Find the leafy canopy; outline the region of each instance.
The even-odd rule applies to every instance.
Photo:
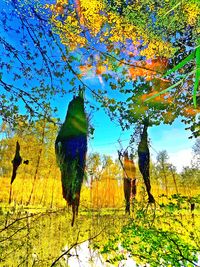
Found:
[[[197,107],[198,95],[197,91],[199,78],[198,69],[199,60],[194,61],[194,55],[198,55],[198,49],[199,19],[200,3],[196,1],[165,1],[161,4],[151,0],[137,1],[98,1],[78,0],[73,2],[61,0],[54,5],[46,5],[52,12],[51,20],[54,25],[54,30],[60,37],[61,42],[65,45],[69,55],[74,55],[74,65],[78,73],[78,78],[82,80],[86,77],[98,77],[101,84],[106,90],[99,88],[98,93],[102,104],[113,117],[117,117],[123,128],[127,128],[134,123],[149,117],[152,125],[163,123],[172,123],[174,119],[180,115],[186,117],[186,123],[192,123],[191,130],[198,136],[197,123],[195,119],[196,115],[199,111]],[[195,86],[193,88],[193,78],[196,74]],[[192,107],[192,94],[195,107]],[[189,60],[183,60],[189,55]],[[166,72],[171,68],[174,71]],[[191,71],[196,66],[196,71]],[[172,67],[179,64],[177,68]]]

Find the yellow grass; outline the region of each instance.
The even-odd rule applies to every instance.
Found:
[[[12,204],[14,203],[24,205],[40,206],[50,208],[61,208],[66,207],[66,202],[62,196],[62,189],[59,172],[57,172],[45,179],[36,179],[33,193],[30,200],[30,197],[34,181],[35,180],[28,179],[18,175],[12,186]],[[124,207],[123,180],[119,181],[109,177],[108,175],[104,175],[101,180],[96,180],[90,186],[83,185],[81,195],[80,207],[89,209],[90,208],[100,209],[101,208],[120,208]],[[9,202],[10,186],[10,178],[6,177],[0,177],[0,202],[7,203]],[[163,194],[166,194],[165,190],[156,184],[152,184],[152,193],[159,204],[167,201],[167,197],[158,197]],[[147,200],[143,181],[139,181],[137,185],[137,192],[136,199],[139,201]],[[187,187],[179,186],[178,193],[182,195],[192,196],[199,193],[197,189]],[[177,193],[172,185],[168,191],[169,196]]]

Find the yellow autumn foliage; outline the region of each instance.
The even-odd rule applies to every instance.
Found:
[[[102,26],[107,20],[106,16],[101,14],[101,11],[105,9],[105,7],[102,1],[95,0],[88,2],[88,0],[82,0],[78,2],[80,2],[80,8],[82,17],[83,15],[84,26],[88,28],[93,36],[96,36],[99,32],[101,30]]]
[[[147,30],[135,24],[135,22],[128,20],[125,16],[121,16],[113,11],[109,10],[103,0],[99,1],[77,0],[73,11],[69,10],[63,19],[62,23],[57,17],[61,15],[58,11],[58,5],[64,4],[67,5],[69,1],[62,1],[58,0],[55,5],[45,5],[52,10],[52,23],[55,25],[56,31],[61,37],[61,42],[72,50],[88,45],[89,42],[87,32],[92,36],[97,38],[99,42],[103,42],[110,47],[110,43],[121,43],[126,44],[127,40],[131,40],[134,44],[138,44],[138,39],[142,40],[143,44],[146,44],[146,48],[142,50],[141,55],[146,57],[147,59],[154,58],[158,56],[162,56],[168,58],[174,54],[175,50],[170,43],[163,40],[160,37],[149,34]],[[128,47],[126,47],[127,53],[130,52]],[[135,7],[130,5],[130,10]],[[194,15],[190,18],[194,20]]]
[[[189,25],[194,26],[196,24],[197,20],[199,17],[200,13],[200,9],[199,5],[196,4],[198,3],[187,3],[183,6],[183,10],[187,17],[187,21]]]

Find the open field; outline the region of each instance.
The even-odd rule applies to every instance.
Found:
[[[188,191],[189,197],[175,194],[167,197],[161,189],[153,187],[153,192],[156,197],[156,205],[148,205],[142,196],[143,188],[138,187],[138,195],[135,202],[130,216],[124,214],[124,208],[122,185],[118,187],[118,195],[112,196],[108,202],[104,200],[109,196],[100,197],[104,192],[100,182],[98,186],[99,200],[97,204],[96,199],[98,195],[94,196],[89,187],[84,186],[82,191],[79,215],[75,223],[74,227],[71,227],[71,210],[67,209],[65,201],[62,198],[60,182],[56,181],[53,186],[53,180],[43,181],[38,181],[36,188],[40,189],[33,196],[29,205],[26,205],[31,189],[28,182],[23,181],[19,178],[13,186],[12,202],[8,204],[9,196],[9,179],[1,178],[0,233],[0,266],[8,267],[25,266],[66,266],[66,255],[57,260],[64,251],[66,245],[69,249],[68,255],[70,258],[70,248],[76,247],[80,243],[88,241],[92,249],[98,250],[102,257],[112,266],[118,266],[119,262],[123,261],[129,253],[134,260],[142,266],[147,262],[154,266],[194,266],[198,266],[196,256],[200,251],[199,243],[200,239],[200,211],[199,196],[195,195],[195,191]],[[191,211],[191,200],[195,205],[195,209]],[[163,258],[163,265],[157,260]],[[53,202],[52,199],[52,187],[53,189]],[[51,264],[58,260],[54,265]],[[119,244],[123,246],[122,250]]]

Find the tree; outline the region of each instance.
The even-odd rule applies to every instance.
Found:
[[[46,117],[51,120],[52,113],[57,110],[49,104],[57,93],[63,95],[67,90],[63,89],[63,81],[68,81],[67,76],[67,68],[66,64],[62,64],[62,57],[64,50],[61,54],[60,48],[57,42],[58,38],[52,32],[52,26],[49,20],[49,12],[41,6],[40,1],[25,1],[25,2],[10,0],[4,0],[1,5],[0,13],[1,15],[1,30],[2,34],[0,38],[1,69],[0,78],[0,86],[1,90],[0,99],[0,114],[3,120],[13,126],[17,125],[19,119],[23,115],[25,121],[32,121],[36,118]]]
[[[195,143],[193,147],[193,154],[194,156],[191,163],[192,163],[192,166],[188,166],[184,167],[181,173],[181,175],[182,181],[185,186],[189,186],[188,185],[191,187],[193,185],[195,187],[200,184],[200,139],[198,138],[197,138]]]
[[[161,181],[161,185],[165,187],[165,191],[167,196],[169,196],[169,188],[173,186],[170,186],[173,184],[174,188],[175,186],[176,194],[178,194],[178,186],[177,179],[178,177],[176,171],[176,167],[172,164],[168,162],[169,158],[168,154],[166,150],[161,150],[163,151],[159,151],[157,155],[157,162],[155,167],[156,169],[157,175],[159,178],[160,183]],[[163,182],[164,179],[164,184]]]
[[[193,152],[194,156],[193,165],[198,169],[200,169],[200,138],[197,138],[195,143],[193,147]]]
[[[8,75],[1,76],[1,85],[5,93],[2,94],[2,114],[5,120],[15,121],[19,108],[15,101],[20,98],[28,112],[26,116],[30,119],[33,115],[44,115],[44,108],[50,105],[50,99],[52,95],[66,92],[62,87],[64,79],[70,83],[74,92],[74,81],[85,84],[88,90],[100,101],[110,114],[117,110],[120,111],[118,115],[122,118],[126,101],[129,109],[133,102],[127,97],[123,97],[133,91],[138,86],[138,77],[150,82],[144,91],[140,88],[140,95],[136,95],[139,99],[143,93],[146,97],[155,95],[176,79],[176,76],[164,81],[162,75],[168,67],[173,66],[173,57],[180,61],[186,55],[190,53],[197,42],[198,31],[199,27],[197,14],[200,8],[198,3],[194,2],[189,3],[185,0],[180,3],[176,0],[175,3],[167,2],[162,5],[151,1],[141,1],[140,6],[130,1],[94,1],[89,5],[87,0],[79,0],[68,2],[58,0],[56,4],[43,6],[38,1],[33,4],[31,1],[21,4],[13,0],[6,2],[9,8],[2,10],[4,36],[1,41],[6,50],[2,64],[4,73],[11,69],[9,80],[12,84],[8,82]],[[158,96],[156,102],[161,102],[165,104],[160,115],[164,121],[171,123],[176,116],[183,115],[195,117],[198,110],[190,108],[192,87],[180,90],[179,86],[187,82],[183,80],[168,95]],[[108,84],[107,90],[92,90],[82,79],[89,71]],[[7,41],[7,32],[17,35],[19,42]],[[119,92],[118,99],[111,97],[112,90]],[[142,114],[146,110],[148,105],[140,103]],[[182,50],[186,51],[186,46],[181,43],[187,41],[188,53],[183,53]],[[191,121],[195,129],[198,122]],[[157,105],[155,110],[160,111],[161,107]],[[18,68],[22,71],[23,75],[19,75]],[[109,94],[105,98],[105,93],[109,90]],[[190,28],[190,36],[186,34]],[[68,77],[64,76],[67,73],[71,73]],[[133,80],[137,83],[132,87]],[[180,13],[183,19],[179,21]],[[186,29],[182,25],[189,25]],[[178,92],[174,98],[174,92]],[[174,14],[170,13],[172,8]],[[128,85],[132,89],[127,89]],[[28,14],[25,10],[29,10]]]
[[[190,102],[191,89],[188,88],[187,80],[192,75],[185,64],[186,62],[181,63],[184,67],[181,71],[183,79],[179,80],[176,84],[177,77],[170,77],[170,80],[163,80],[162,76],[167,67],[171,67],[178,63],[193,50],[200,51],[194,47],[198,44],[198,34],[199,26],[197,12],[200,8],[199,3],[190,3],[189,5],[187,1],[177,2],[166,2],[162,5],[153,1],[141,1],[139,6],[131,1],[95,1],[89,5],[86,0],[78,0],[74,2],[70,3],[63,1],[57,1],[57,5],[48,5],[52,11],[52,22],[56,27],[55,31],[59,34],[62,43],[68,46],[76,56],[76,63],[80,70],[80,76],[85,75],[91,71],[98,76],[102,76],[106,81],[109,80],[108,85],[114,90],[118,89],[121,93],[127,92],[125,86],[130,85],[128,81],[136,80],[138,76],[153,83],[147,93],[148,96],[155,95],[167,88],[166,85],[175,82],[172,88],[171,99],[169,93],[158,100],[162,101],[169,97],[169,101],[177,99],[176,104],[180,105],[179,110],[184,114],[195,115],[198,111],[190,108],[191,100]],[[114,99],[106,96],[102,101],[104,105],[116,104]],[[186,88],[183,93],[181,87],[184,84]],[[194,58],[194,53],[192,51],[190,59]],[[177,92],[176,97],[173,97],[173,91]],[[179,20],[180,14],[182,14],[183,20]],[[80,63],[80,56],[80,52],[83,60]],[[190,61],[190,70],[193,63]],[[186,102],[182,103],[183,96]],[[112,105],[111,110],[116,109]],[[197,59],[197,69],[199,64]],[[173,105],[173,110],[176,106],[177,105]],[[171,8],[174,13],[171,13]]]
[[[12,164],[11,162],[15,154],[16,142],[18,141],[20,145],[20,154],[23,159],[23,162],[29,160],[29,165],[21,164],[17,171],[17,176],[13,183],[13,199],[19,203],[28,204],[47,204],[50,202],[49,197],[55,190],[51,188],[51,184],[57,179],[56,174],[57,173],[55,157],[54,146],[57,130],[58,132],[58,127],[44,119],[42,119],[21,128],[21,123],[15,127],[15,131],[12,131],[12,135],[6,138],[0,139],[0,152],[1,178],[4,182],[9,184],[12,173]],[[4,136],[4,131],[1,135]],[[5,196],[3,200],[5,201]],[[5,194],[6,196],[6,189]]]
[[[185,116],[188,124],[188,116],[192,117],[190,129],[194,132],[195,137],[198,133],[197,124],[195,119],[198,109],[192,107],[192,99],[193,85],[192,78],[194,73],[189,70],[195,66],[191,60],[189,68],[183,61],[184,57],[200,50],[194,46],[198,45],[197,34],[199,27],[197,14],[194,8],[200,10],[199,3],[178,2],[172,4],[167,2],[162,5],[156,2],[141,1],[140,7],[136,3],[124,1],[94,1],[89,5],[87,1],[80,0],[71,3],[59,1],[54,5],[47,5],[52,11],[51,21],[55,26],[55,32],[60,36],[61,42],[69,48],[69,53],[74,55],[75,63],[79,69],[79,74],[81,78],[91,72],[100,78],[101,83],[105,82],[106,90],[98,90],[99,100],[112,118],[116,118],[123,129],[128,129],[135,124],[144,126],[145,119],[149,121],[149,126],[158,125],[163,122],[170,124],[180,115]],[[183,68],[178,67],[178,76],[168,75],[164,79],[164,75],[170,67],[174,66],[173,58],[176,59],[175,65],[181,62]],[[180,48],[183,39],[190,45],[190,50],[184,45]],[[178,19],[184,9],[183,21]],[[172,16],[170,8],[175,12]],[[80,62],[80,53],[83,58]],[[190,29],[190,35],[186,34]],[[185,29],[182,25],[187,25]]]
[[[78,0],[70,2],[58,0],[56,4],[43,6],[37,1],[28,1],[22,4],[18,1],[10,0],[4,2],[5,8],[1,11],[3,36],[1,39],[2,47],[6,49],[1,49],[2,57],[2,65],[1,86],[3,90],[1,109],[1,114],[6,121],[15,121],[20,108],[17,102],[19,98],[27,111],[26,115],[30,120],[32,116],[47,115],[44,108],[50,106],[50,100],[53,95],[66,92],[63,88],[63,81],[70,83],[74,92],[75,81],[85,84],[88,90],[107,108],[109,113],[115,111],[119,105],[125,108],[121,100],[116,101],[116,97],[104,96],[107,90],[119,91],[118,99],[134,90],[136,88],[127,89],[138,76],[151,82],[146,92],[140,89],[140,94],[154,95],[166,88],[166,82],[161,78],[166,65],[173,66],[173,57],[176,56],[176,63],[183,59],[186,54],[194,50],[197,43],[199,24],[197,15],[200,8],[199,3],[185,1],[166,2],[162,5],[153,1],[141,1],[139,6],[131,1],[94,1],[88,5],[87,0]],[[172,92],[160,98],[160,101],[166,103],[178,99],[173,105],[169,105],[166,112],[162,112],[161,117],[174,117],[173,109],[177,108],[177,114],[195,117],[198,110],[190,108],[192,87],[189,90],[184,77],[177,85]],[[90,71],[104,82],[108,81],[108,89],[92,90],[82,79]],[[171,76],[170,82],[175,82],[177,77]],[[185,91],[178,88],[184,83]],[[180,71],[188,73],[188,67]],[[144,112],[146,105],[142,106],[140,111]],[[17,38],[7,38],[9,32],[12,36]],[[193,128],[198,125],[193,119]],[[159,85],[154,83],[155,77]],[[173,92],[177,92],[175,99]],[[161,65],[159,61],[166,62]],[[132,101],[127,101],[130,106]],[[66,78],[66,72],[70,74]],[[193,66],[192,60],[189,65]],[[182,21],[179,19],[181,13]],[[176,97],[181,94],[180,98]]]
[[[190,190],[195,187],[200,185],[200,173],[199,169],[198,169],[194,167],[191,167],[188,166],[184,167],[181,173],[181,177],[183,185],[188,189]]]
[[[118,161],[114,162],[110,156],[105,155],[101,156],[97,153],[89,155],[87,162],[87,167],[89,172],[90,180],[90,191],[91,195],[90,196],[92,207],[96,208],[103,207],[117,207],[121,206],[122,202],[122,186],[121,188],[122,180],[122,174],[120,166]]]
[[[160,175],[162,175],[164,179],[166,194],[168,197],[168,180],[167,175],[168,177],[167,170],[168,172],[167,168],[168,170],[167,162],[169,158],[169,157],[166,150],[162,150],[164,151],[160,151],[157,156],[157,161],[158,165],[157,166],[160,171]]]

